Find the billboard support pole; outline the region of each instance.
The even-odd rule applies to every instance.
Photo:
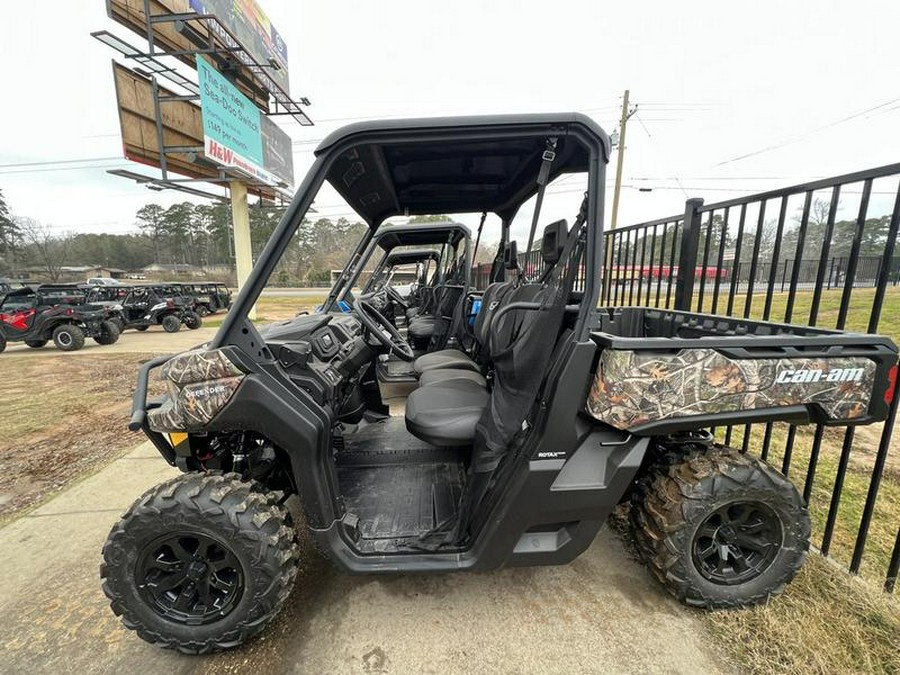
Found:
[[[238,291],[242,291],[253,267],[247,186],[240,181],[233,181],[229,183],[231,198],[233,235]],[[251,310],[248,317],[252,320],[256,318],[255,305]]]

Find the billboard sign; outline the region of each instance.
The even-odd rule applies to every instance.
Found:
[[[235,169],[257,181],[270,185],[286,184],[290,186],[293,182],[291,142],[286,133],[260,113],[259,109],[230,82],[202,57],[197,56],[197,69],[201,100],[204,152],[206,157],[225,167]]]
[[[277,98],[289,95],[289,79],[287,67],[287,49],[282,39],[254,0],[106,0],[108,15],[145,39],[148,34],[148,15],[157,19],[150,24],[155,47],[169,53],[190,66],[194,65],[193,53],[197,50],[196,44],[187,37],[188,31],[180,30],[175,21],[163,21],[158,19],[168,16],[179,16],[191,30],[198,34],[216,50],[232,53],[237,61],[249,66],[251,61],[265,67],[246,70],[237,85],[260,109],[269,110],[269,93]],[[215,16],[216,22],[189,18],[192,14]],[[222,26],[228,29],[228,35],[222,30]]]
[[[256,0],[189,0],[190,8],[199,14],[210,14],[215,16],[247,50],[255,61],[260,64],[274,64],[278,66],[270,71],[270,76],[277,80],[287,94],[289,91],[288,62],[287,46],[281,36],[271,23]]]

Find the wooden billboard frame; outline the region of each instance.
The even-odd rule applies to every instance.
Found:
[[[198,46],[177,30],[175,21],[165,21],[152,24],[152,36],[154,44],[193,68]],[[145,0],[106,0],[108,16],[146,39],[148,35],[148,20],[145,11]],[[241,92],[264,112],[269,112],[269,90],[265,83],[244,68],[240,68],[234,82]],[[148,5],[151,17],[194,13],[187,0],[149,0]],[[191,29],[200,35],[221,53],[228,53],[228,47],[219,36],[215,34],[205,22],[198,19],[185,18],[184,22],[190,22]]]
[[[166,169],[188,177],[216,184],[227,184],[236,179],[211,162],[205,161],[203,152],[204,140],[201,107],[189,101],[178,100],[174,92],[158,85],[163,147],[196,148],[196,151],[169,151],[165,153]],[[161,169],[163,149],[159,145],[159,138],[152,80],[114,61],[112,62],[124,155],[127,159]],[[274,189],[258,185],[247,185],[250,192],[263,198],[273,200],[282,195]]]

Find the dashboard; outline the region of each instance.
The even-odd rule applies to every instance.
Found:
[[[365,339],[363,325],[354,315],[345,313],[304,315],[268,325],[261,330],[261,334],[273,355],[294,384],[308,393],[318,404],[331,410],[339,420],[357,409],[358,383],[367,366],[371,364],[377,352]]]

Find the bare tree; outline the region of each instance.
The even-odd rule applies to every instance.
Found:
[[[16,217],[15,221],[21,236],[27,247],[31,249],[39,264],[45,271],[50,280],[55,282],[59,280],[63,266],[68,256],[72,240],[72,236],[68,233],[57,235],[47,226],[31,218],[23,217]]]

